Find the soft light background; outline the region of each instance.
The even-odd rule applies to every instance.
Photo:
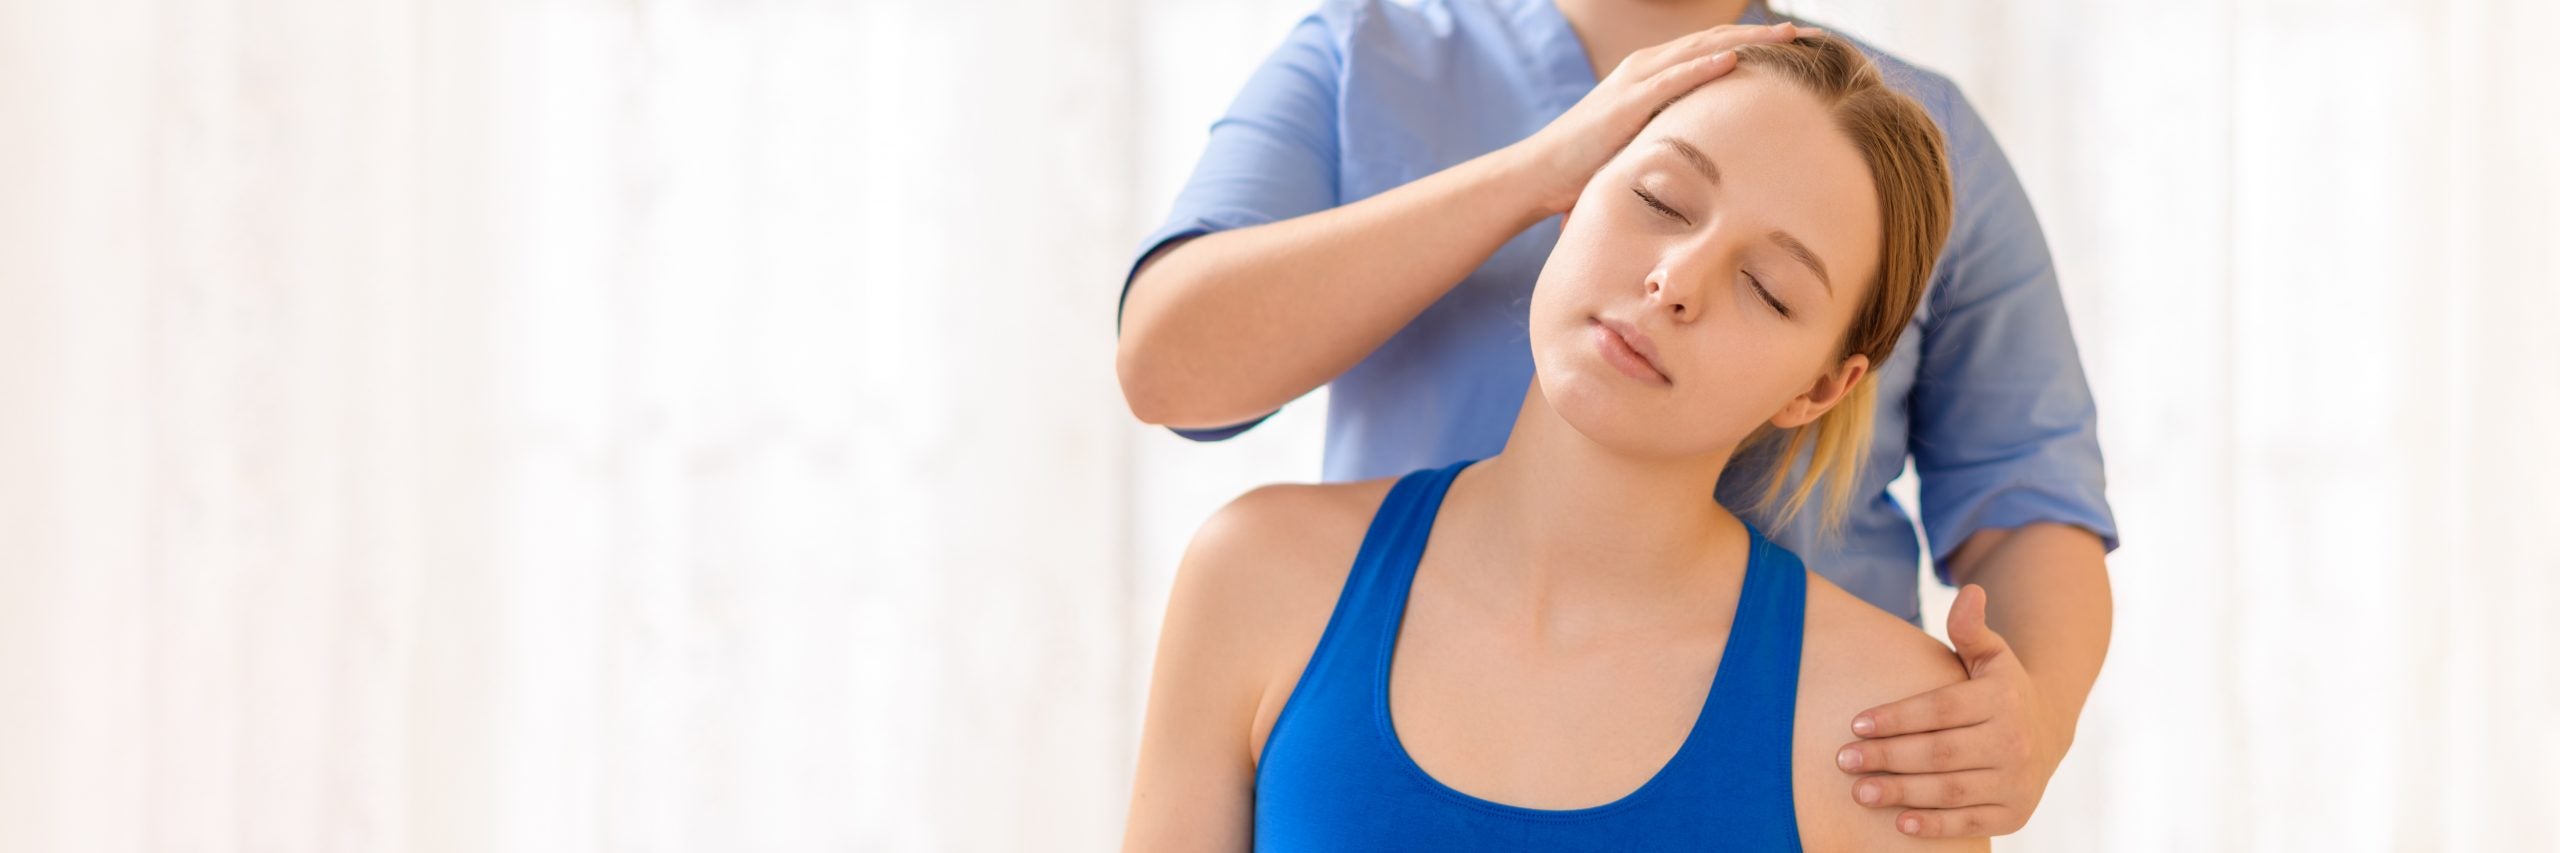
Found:
[[[8,0],[0,14],[0,851],[1112,850],[1117,845],[1155,627],[1176,556],[1201,517],[1254,482],[1315,477],[1321,394],[1236,442],[1197,447],[1128,419],[1111,373],[1113,298],[1133,241],[1161,215],[1217,110],[1310,0],[1008,2],[708,0]],[[1956,76],[1997,129],[2044,217],[2096,390],[2125,547],[2112,558],[2119,610],[2114,652],[2071,755],[2032,827],[2000,850],[2559,850],[2560,559],[2542,537],[2560,525],[2560,51],[2560,7],[2541,0],[2077,4],[1860,0],[1793,7]]]

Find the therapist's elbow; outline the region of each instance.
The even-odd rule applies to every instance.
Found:
[[[1167,351],[1165,336],[1144,325],[1134,323],[1125,328],[1117,343],[1116,370],[1123,397],[1132,415],[1141,422],[1152,425],[1182,428],[1195,426],[1201,412],[1196,388],[1183,375],[1181,353]]]
[[[1247,372],[1236,368],[1234,342],[1218,339],[1219,332],[1199,327],[1215,312],[1187,295],[1199,292],[1201,283],[1194,272],[1163,264],[1176,242],[1142,264],[1125,292],[1114,366],[1125,401],[1133,416],[1147,424],[1185,430],[1213,430],[1264,416],[1277,405],[1253,388]]]
[[[1128,329],[1119,338],[1116,355],[1116,370],[1123,397],[1132,415],[1141,422],[1159,426],[1169,425],[1171,421],[1181,419],[1181,395],[1171,387],[1164,370],[1157,367],[1163,362],[1153,351],[1147,336]]]
[[[1202,385],[1186,366],[1197,364],[1199,354],[1182,352],[1181,337],[1167,327],[1176,318],[1164,317],[1165,306],[1157,304],[1168,290],[1183,283],[1166,280],[1165,271],[1156,268],[1164,253],[1160,252],[1140,267],[1123,298],[1121,326],[1116,345],[1115,367],[1123,397],[1132,415],[1145,424],[1181,428],[1194,427],[1202,414]]]
[[[1196,370],[1201,361],[1197,354],[1176,351],[1162,333],[1152,333],[1133,324],[1125,329],[1117,345],[1115,367],[1124,400],[1133,417],[1146,424],[1181,429],[1211,429],[1243,421],[1258,413],[1237,414],[1248,408],[1233,401],[1219,400],[1216,391],[1221,383],[1213,377],[1200,376]]]
[[[1181,417],[1182,396],[1169,375],[1166,347],[1153,301],[1165,285],[1161,271],[1155,269],[1164,252],[1160,250],[1142,262],[1123,293],[1115,356],[1115,370],[1125,402],[1133,416],[1147,424],[1161,426]]]

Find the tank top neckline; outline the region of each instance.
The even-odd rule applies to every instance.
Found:
[[[1749,536],[1744,580],[1736,601],[1725,643],[1705,701],[1672,756],[1635,789],[1607,803],[1568,809],[1546,809],[1499,802],[1463,792],[1434,777],[1410,755],[1394,725],[1390,705],[1392,666],[1413,581],[1448,488],[1458,474],[1478,460],[1467,459],[1430,472],[1414,502],[1408,536],[1398,537],[1397,547],[1385,556],[1382,566],[1395,574],[1385,585],[1384,622],[1372,679],[1374,721],[1393,763],[1411,775],[1422,786],[1456,804],[1484,812],[1536,821],[1570,821],[1597,818],[1641,805],[1682,776],[1705,748],[1703,733],[1720,730],[1740,732],[1740,727],[1718,725],[1748,710],[1733,703],[1748,700],[1739,694],[1755,673],[1741,672],[1760,657],[1766,607],[1751,606],[1756,599],[1776,595],[1771,563],[1764,555],[1768,540],[1748,519],[1741,519]]]

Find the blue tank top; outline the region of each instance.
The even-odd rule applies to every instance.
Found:
[[[1448,850],[1487,851],[1799,850],[1792,787],[1792,735],[1806,584],[1802,562],[1749,525],[1751,543],[1745,577],[1727,643],[1699,718],[1667,764],[1636,790],[1613,802],[1565,811],[1522,807],[1473,797],[1437,781],[1412,760],[1395,732],[1389,710],[1390,663],[1414,572],[1449,484],[1473,459],[1414,472],[1399,479],[1376,512],[1320,641],[1267,738],[1255,779],[1254,849],[1260,852]]]

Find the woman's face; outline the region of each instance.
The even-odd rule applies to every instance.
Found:
[[[1840,341],[1876,271],[1881,212],[1864,159],[1814,98],[1792,82],[1747,66],[1674,102],[1585,186],[1537,283],[1531,307],[1531,341],[1540,387],[1558,416],[1598,442],[1635,453],[1679,456],[1732,448],[1761,424],[1798,427],[1825,412],[1867,368],[1864,356],[1837,359]]]

